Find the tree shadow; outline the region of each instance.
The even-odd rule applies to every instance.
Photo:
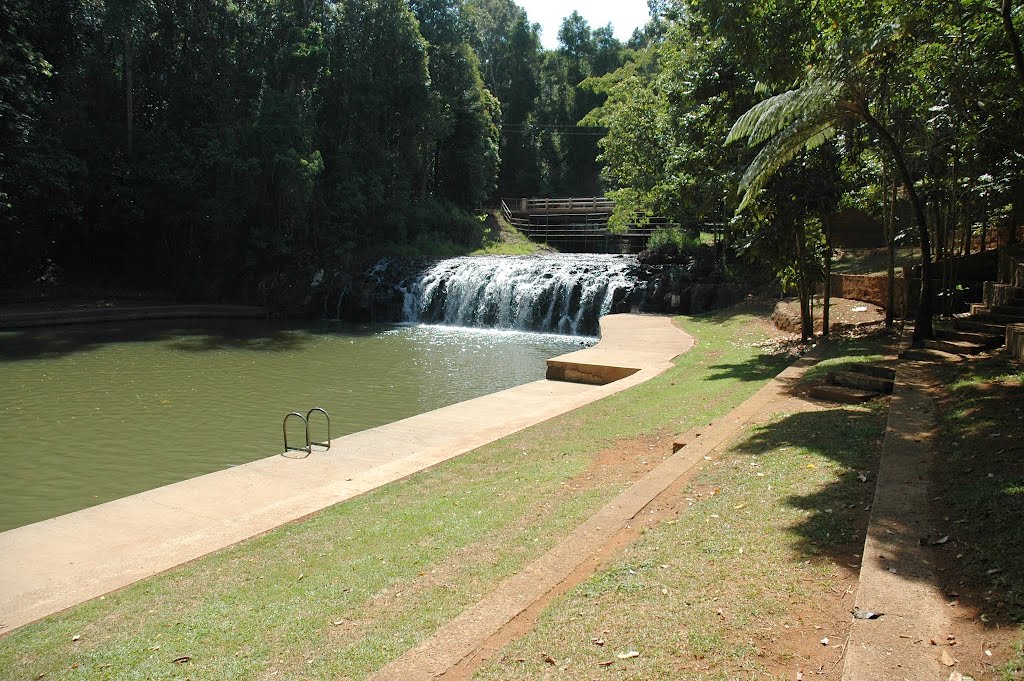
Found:
[[[715,364],[710,367],[711,373],[708,380],[732,379],[745,382],[764,381],[777,376],[781,371],[794,362],[800,359],[800,355],[787,352],[777,352],[757,355],[740,362],[729,364]]]
[[[0,362],[64,357],[112,345],[151,342],[170,343],[175,350],[195,353],[228,350],[263,352],[301,351],[315,336],[343,333],[347,335],[368,335],[379,332],[379,328],[327,322],[289,322],[270,320],[154,320],[43,327],[0,332]]]
[[[795,539],[795,548],[808,557],[825,557],[837,564],[854,566],[864,561],[878,561],[878,565],[899,566],[899,578],[928,584],[956,597],[961,607],[988,614],[991,626],[1024,623],[1024,448],[1007,446],[983,468],[969,447],[952,447],[952,435],[943,432],[933,471],[920,470],[934,481],[927,493],[933,507],[924,525],[909,527],[904,517],[874,514],[875,526],[893,537],[912,538],[908,543],[887,542],[884,556],[861,556],[876,491],[876,480],[886,422],[882,405],[856,409],[835,408],[794,414],[758,427],[752,435],[733,449],[739,454],[760,455],[786,447],[798,447],[840,464],[835,481],[786,498],[787,504],[806,513],[805,519],[787,529]],[[1015,406],[1014,420],[1024,413],[1024,390],[1018,386],[1016,396],[1010,401],[1006,395],[987,397]],[[786,471],[787,475],[801,475],[801,469]],[[993,466],[999,467],[995,477],[988,477]],[[916,440],[918,433],[910,433],[907,440]],[[860,604],[882,608],[881,604]]]
[[[796,413],[756,428],[753,434],[733,449],[740,454],[759,455],[787,447],[795,447],[830,459],[839,464],[841,472],[835,482],[807,494],[790,496],[785,500],[788,505],[808,513],[806,520],[791,528],[798,550],[809,556],[825,555],[837,562],[848,564],[856,560],[855,555],[861,551],[875,487],[860,480],[877,470],[880,450],[880,440],[884,431],[884,418],[877,406],[859,410],[838,408]],[[798,469],[786,473],[790,475],[801,475],[806,470]]]

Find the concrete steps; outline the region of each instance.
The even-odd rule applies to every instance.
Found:
[[[928,348],[910,348],[901,352],[899,356],[903,359],[920,361],[959,362],[963,360],[963,356],[959,354],[955,354],[939,350]]]
[[[991,335],[1002,336],[1005,332],[1005,324],[999,324],[991,322],[982,321],[976,318],[969,317],[955,319],[953,323],[954,329]]]
[[[1024,309],[1015,308],[1004,306],[997,306],[992,308],[979,304],[971,304],[971,318],[983,322],[997,324],[1020,323],[1024,323]]]
[[[891,394],[893,386],[893,380],[854,371],[833,371],[828,373],[827,382],[833,385],[880,394]]]
[[[825,401],[846,404],[856,404],[866,402],[881,395],[892,393],[895,371],[888,367],[864,364],[854,364],[828,372],[825,381],[808,387],[808,393],[811,397]]]
[[[840,386],[825,384],[820,384],[809,387],[808,394],[813,398],[829,402],[845,404],[855,404],[867,402],[879,396],[879,393],[861,390]]]
[[[923,341],[924,348],[940,351],[953,354],[966,355],[971,355],[978,354],[988,348],[983,344],[969,341],[959,340],[936,339]]]
[[[963,331],[954,329],[942,328],[935,329],[938,336],[941,340],[964,341],[981,345],[990,348],[998,347],[1003,341],[1003,336],[999,331],[998,325],[992,333],[972,331]]]

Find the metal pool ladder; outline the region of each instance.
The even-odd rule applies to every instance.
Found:
[[[285,454],[292,451],[304,451],[307,457],[312,451],[313,446],[323,447],[325,450],[329,450],[331,446],[331,424],[330,417],[327,411],[320,407],[314,407],[308,411],[305,416],[298,412],[292,412],[287,414],[284,418],[282,425]],[[289,445],[287,431],[287,426],[288,420],[293,417],[300,419],[304,423],[305,443],[304,447],[294,447]],[[317,412],[322,413],[326,420],[327,426],[327,437],[325,441],[320,442],[311,440],[310,429],[310,420],[312,415]]]

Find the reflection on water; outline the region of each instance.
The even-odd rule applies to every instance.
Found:
[[[333,437],[361,430],[544,377],[544,360],[591,343],[594,339],[515,332],[428,326],[355,327],[331,322],[312,325],[242,321],[147,322],[0,333],[0,457],[5,475],[0,480],[0,531],[155,487],[271,455],[281,450],[281,420],[286,413],[321,406],[331,412]]]

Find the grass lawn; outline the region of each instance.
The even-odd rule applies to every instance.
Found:
[[[995,677],[1008,681],[1024,680],[1024,651],[1021,647],[1024,636],[1024,447],[1024,368],[998,355],[947,366],[941,376],[945,391],[940,403],[942,453],[937,473],[935,494],[945,499],[944,515],[953,523],[942,566],[945,590],[957,593],[966,618],[973,620],[989,639],[1011,646],[1016,638],[1015,652]]]
[[[646,384],[532,428],[437,467],[229,549],[17,630],[0,640],[0,679],[279,679],[362,678],[404,652],[554,544],[644,472],[639,467],[619,476],[588,475],[599,455],[619,441],[657,433],[678,434],[725,413],[751,395],[790,361],[788,357],[770,354],[761,343],[768,333],[756,310],[730,310],[684,322],[699,339],[697,347],[679,359],[674,369]]]
[[[769,421],[752,426],[723,456],[710,462],[690,484],[678,491],[680,513],[648,530],[617,559],[550,605],[531,634],[507,647],[476,674],[479,679],[791,679],[802,669],[806,678],[838,679],[857,573],[874,487],[859,478],[876,473],[888,402],[884,400],[864,406],[823,408],[811,411],[788,410],[786,402],[776,405],[782,411]],[[829,353],[862,362],[883,354],[882,339],[859,339],[832,346]]]

